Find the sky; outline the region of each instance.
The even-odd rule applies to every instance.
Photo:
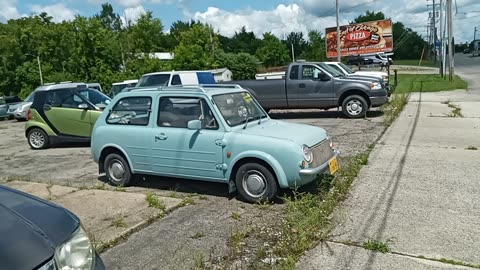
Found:
[[[323,32],[326,27],[336,26],[335,9],[335,0],[184,0],[0,0],[0,22],[37,13],[46,12],[56,21],[71,20],[77,15],[88,16],[94,15],[100,11],[102,3],[109,2],[122,17],[134,22],[141,14],[148,10],[152,11],[155,16],[161,19],[166,32],[174,21],[194,19],[209,23],[222,35],[231,36],[244,25],[248,31],[252,31],[259,37],[265,32],[271,32],[281,38],[292,31],[308,33],[311,29]],[[346,24],[367,10],[376,11],[381,11],[394,22],[400,21],[423,36],[427,35],[427,23],[432,7],[426,7],[434,0],[339,0],[340,12],[340,24]],[[475,25],[479,30],[477,37],[480,37],[480,0],[454,0],[454,34],[456,42],[470,42],[473,38]],[[441,0],[436,0],[437,5]]]

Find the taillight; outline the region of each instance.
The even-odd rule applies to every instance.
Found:
[[[31,110],[32,109],[29,109],[27,115],[27,120],[31,120],[32,119]]]

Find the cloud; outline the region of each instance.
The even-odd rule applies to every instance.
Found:
[[[127,25],[126,20],[130,23],[132,24],[136,23],[136,22],[141,15],[147,13],[142,5],[138,5],[140,6],[130,7],[125,9],[123,14],[121,16],[122,23],[124,26]]]
[[[75,18],[75,14],[79,14],[77,13],[79,12],[68,8],[62,3],[59,3],[55,4],[46,6],[34,5],[31,7],[31,11],[38,14],[44,12],[53,17],[53,21],[58,22],[73,20]]]
[[[13,19],[17,18],[21,16],[18,11],[16,7],[16,0],[0,0],[0,8],[1,6],[0,13],[0,22],[10,20],[8,19]]]

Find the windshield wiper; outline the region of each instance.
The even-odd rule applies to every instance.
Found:
[[[248,121],[250,117],[250,114],[247,108],[247,112],[244,122],[245,120],[245,123],[243,129],[247,129],[246,128],[248,124]]]

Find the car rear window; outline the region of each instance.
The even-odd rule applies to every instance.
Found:
[[[119,100],[113,107],[108,115],[106,122],[109,124],[128,125],[138,125],[145,126],[149,124],[149,120],[151,111],[151,103],[152,99],[149,97],[127,97]]]

